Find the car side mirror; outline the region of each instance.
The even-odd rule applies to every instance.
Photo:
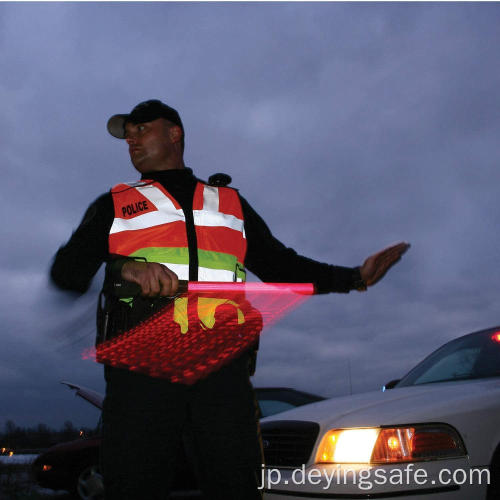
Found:
[[[393,388],[398,384],[401,379],[394,379],[389,382],[385,384],[382,388],[382,392],[386,392],[385,391]]]

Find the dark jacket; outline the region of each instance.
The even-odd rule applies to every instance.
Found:
[[[244,217],[244,221],[247,244],[245,267],[265,282],[313,282],[318,293],[338,292],[345,293],[351,291],[354,281],[360,277],[353,268],[341,267],[318,262],[299,255],[293,249],[288,248],[275,238],[263,220],[240,194]],[[87,290],[93,277],[103,262],[107,265],[106,280],[119,280],[124,259],[110,254],[108,248],[108,236],[114,217],[114,210],[111,192],[106,192],[89,206],[80,224],[67,243],[59,249],[54,259],[50,273],[53,283],[60,288],[82,293]],[[190,280],[197,280],[197,259],[196,238],[193,222],[192,203],[195,186],[198,180],[193,174],[191,169],[187,169],[149,173],[142,177],[159,181],[171,195],[179,202],[185,214],[190,260]],[[130,318],[130,308],[124,308],[116,301],[111,300],[108,306],[115,310],[111,330],[121,330],[130,326],[143,318],[147,311],[151,311],[151,300],[140,299],[134,301],[134,312]]]

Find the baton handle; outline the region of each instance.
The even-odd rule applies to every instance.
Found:
[[[124,280],[122,280],[112,284],[112,288],[111,292],[115,297],[122,298],[134,297],[141,294],[141,287],[136,283]],[[178,287],[176,295],[183,294],[188,291],[188,280],[179,280]]]

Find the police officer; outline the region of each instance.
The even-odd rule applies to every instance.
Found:
[[[318,293],[361,291],[377,283],[408,248],[408,243],[399,243],[368,257],[360,267],[352,268],[323,264],[299,255],[273,237],[267,226],[241,195],[225,185],[231,180],[225,175],[216,176],[209,185],[196,178],[184,162],[184,127],[177,111],[157,99],[138,104],[129,114],[114,115],[108,122],[108,132],[127,143],[132,164],[141,175],[142,183],[118,186],[91,204],[80,225],[65,245],[57,252],[51,270],[52,281],[61,288],[84,293],[101,264],[106,263],[105,291],[116,280],[135,283],[142,293],[127,304],[108,293],[99,314],[101,334],[111,336],[127,330],[148,316],[177,292],[179,279],[219,281],[243,279],[243,265],[265,282],[313,282]],[[262,458],[255,400],[249,377],[254,353],[251,348],[225,367],[192,385],[183,385],[118,368],[105,366],[106,394],[102,415],[103,423],[102,466],[107,500],[167,499],[171,487],[178,453],[188,435],[200,485],[207,498],[218,500],[259,499],[258,480]],[[232,207],[237,225],[233,233],[212,244],[230,257],[221,279],[210,279],[216,270],[199,253],[204,230],[196,215],[200,209],[205,216],[217,218],[218,204],[202,203],[203,192]],[[124,188],[133,194],[120,205]],[[141,189],[145,184],[156,191],[150,196]],[[131,232],[140,239],[139,243],[132,241]],[[162,228],[167,228],[169,237],[165,237]],[[152,220],[158,216],[161,223]]]

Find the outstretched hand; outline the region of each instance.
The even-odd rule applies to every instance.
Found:
[[[386,248],[368,257],[360,268],[361,277],[365,282],[367,286],[372,286],[380,280],[394,264],[400,260],[402,255],[407,251],[411,244],[405,242],[401,242]]]

